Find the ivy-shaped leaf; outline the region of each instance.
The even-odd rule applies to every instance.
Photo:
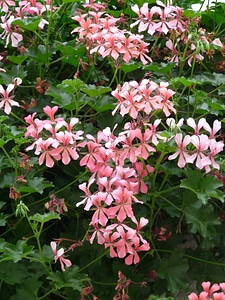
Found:
[[[212,205],[210,204],[203,205],[201,200],[197,198],[195,194],[194,194],[188,190],[186,190],[184,194],[183,208],[182,208],[186,221],[189,226],[191,234],[192,233],[200,233],[206,240],[206,238],[210,240],[215,236],[217,232],[215,226],[219,225],[221,224],[218,217],[214,214],[214,210]]]
[[[45,223],[51,220],[56,220],[54,219],[60,220],[60,216],[56,213],[52,212],[47,212],[49,213],[41,214],[37,213],[34,215],[29,217],[30,222],[31,221],[35,221],[41,223]]]
[[[217,180],[215,176],[207,175],[203,175],[200,170],[194,170],[188,169],[187,174],[188,178],[181,181],[180,187],[191,190],[191,191],[197,195],[198,199],[200,199],[204,205],[205,204],[206,204],[210,198],[215,198],[221,201],[222,202],[224,202],[224,193],[218,189],[224,185],[221,182]]]
[[[4,261],[11,260],[16,263],[17,262],[21,260],[25,257],[32,254],[33,252],[33,246],[28,246],[26,243],[26,241],[18,240],[16,245],[10,244],[9,243],[4,247],[4,251],[0,259],[0,262]]]
[[[37,193],[42,194],[45,188],[52,187],[52,184],[50,182],[44,181],[44,178],[40,177],[35,177],[27,180],[27,185],[22,186],[19,188],[19,192],[27,192],[32,193],[39,192]]]
[[[81,88],[81,91],[85,93],[89,96],[91,97],[95,97],[106,93],[111,92],[112,89],[109,87],[100,86],[90,85],[91,84],[87,85],[85,86],[87,87]]]
[[[81,291],[83,286],[83,282],[84,282],[90,279],[88,277],[86,274],[81,274],[79,273],[79,269],[77,266],[73,266],[69,268],[66,268],[65,272],[62,272],[58,271],[50,273],[47,279],[51,280],[57,289],[60,289],[64,287],[69,287],[73,289],[74,290]]]
[[[178,249],[173,252],[168,260],[165,260],[167,259],[161,261],[159,269],[158,268],[157,274],[160,278],[165,279],[167,280],[168,284],[168,289],[172,294],[176,294],[180,289],[187,290],[188,286],[187,277],[186,279],[185,273],[188,269],[188,264],[187,259],[183,258],[183,253],[181,249]]]
[[[18,25],[24,29],[31,31],[36,31],[40,22],[40,17],[35,17],[31,16],[33,17],[27,17],[22,20],[23,19],[16,19],[16,20],[11,23],[17,25]]]

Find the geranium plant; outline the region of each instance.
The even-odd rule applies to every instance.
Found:
[[[0,247],[0,296],[5,299],[108,299],[175,299],[180,292],[188,300],[224,299],[224,215],[224,126],[225,38],[223,33],[225,5],[217,3],[205,12],[192,11],[192,1],[177,3],[134,1],[49,1],[0,1],[0,33],[1,37],[0,70],[0,160],[1,175],[0,224],[1,228]],[[189,283],[196,284],[195,290],[190,290]]]

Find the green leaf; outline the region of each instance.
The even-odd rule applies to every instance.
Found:
[[[108,95],[104,95],[104,96],[93,99],[87,103],[94,109],[94,110],[101,113],[107,111],[112,110],[115,106],[113,104],[114,99],[110,96]]]
[[[177,293],[180,289],[187,290],[188,286],[187,278],[186,277],[185,272],[187,272],[188,268],[188,263],[186,258],[183,258],[183,253],[181,249],[176,249],[171,255],[169,259],[165,259],[160,262],[160,266],[157,272],[157,274],[160,278],[165,279],[167,280],[168,284],[168,290],[173,294]]]
[[[202,83],[209,84],[217,86],[219,85],[223,85],[225,81],[225,75],[220,73],[218,73],[212,72],[214,73],[207,72],[203,72],[199,75],[196,75],[195,77],[196,79],[201,81]]]
[[[0,262],[4,261],[11,260],[16,263],[17,262],[21,260],[25,257],[33,253],[33,246],[28,246],[26,243],[26,241],[18,240],[16,245],[10,244],[9,243],[4,247],[4,251],[0,259]]]
[[[67,3],[76,2],[80,2],[80,0],[63,0],[63,3]]]
[[[8,173],[3,176],[0,177],[0,188],[8,187],[15,182],[15,174],[14,172],[12,173]]]
[[[12,22],[12,24],[17,25],[23,28],[24,29],[31,31],[36,31],[38,28],[38,26],[40,22],[41,18],[39,17],[27,17],[22,20],[23,19],[18,19]]]
[[[144,70],[153,71],[157,73],[164,74],[166,74],[172,70],[176,64],[174,63],[167,63],[169,64],[163,63],[160,64],[156,63],[151,63],[153,64],[143,66],[142,69]]]
[[[19,192],[27,192],[32,193],[39,192],[37,193],[42,194],[45,188],[51,187],[53,186],[50,182],[44,181],[44,178],[40,177],[35,177],[27,180],[27,185],[22,186],[19,188]]]
[[[4,213],[0,213],[0,226],[5,226],[6,224],[7,217]]]
[[[24,282],[24,281],[27,276],[27,272],[26,268],[23,264],[18,262],[16,265],[13,261],[4,261],[0,263],[0,279],[5,282],[9,284],[13,285],[17,283],[20,283]]]
[[[86,87],[82,88],[81,87],[81,91],[82,91],[87,94],[87,95],[91,97],[95,97],[106,93],[111,92],[112,89],[109,87],[98,86],[98,87],[94,85],[86,85]]]
[[[83,81],[78,78],[74,78],[76,79],[67,79],[62,81],[62,83],[57,85],[57,87],[62,88],[68,92],[74,92],[82,90],[80,89],[82,88],[86,86],[86,85]]]
[[[45,223],[51,220],[58,219],[56,220],[60,220],[61,219],[59,215],[57,213],[51,212],[47,212],[49,213],[41,214],[37,213],[34,215],[29,217],[30,222],[31,221],[34,221],[42,223]]]
[[[176,83],[180,83],[185,87],[189,87],[197,84],[201,84],[202,82],[199,80],[193,78],[177,77],[176,78],[172,78],[171,80],[171,84],[174,85],[178,84]]]
[[[0,252],[3,252],[6,245],[9,244],[4,240],[6,239],[0,238]]]
[[[23,55],[19,55],[17,56],[8,56],[7,59],[12,62],[16,64],[20,64],[19,65],[23,63],[28,57],[28,56]]]
[[[137,62],[130,62],[128,63],[124,63],[121,67],[120,69],[124,72],[127,73],[137,70],[139,67],[140,69],[140,67]]]
[[[4,201],[0,201],[0,210],[6,203]]]
[[[14,296],[10,297],[10,300],[27,299],[31,300],[35,300],[39,297],[37,297],[38,291],[41,286],[43,283],[38,280],[34,277],[31,278],[27,277],[22,284],[18,285],[16,285],[16,293]]]
[[[210,204],[203,205],[201,201],[196,197],[196,195],[191,192],[187,190],[186,190],[184,194],[183,208],[182,209],[184,213],[185,219],[190,229],[189,229],[191,233],[200,233],[206,240],[206,238],[210,240],[214,237],[217,233],[215,226],[219,225],[221,224],[218,217],[214,214],[214,210],[212,205]]]
[[[210,198],[215,198],[221,201],[222,202],[224,202],[224,193],[218,189],[224,185],[221,182],[217,180],[215,176],[205,175],[202,174],[200,170],[193,170],[189,169],[187,172],[187,179],[183,179],[181,182],[180,187],[191,190],[202,202],[204,204],[206,204]]]
[[[78,267],[74,265],[74,266],[67,268],[66,268],[65,272],[56,271],[55,273],[51,272],[47,278],[47,279],[51,280],[57,289],[60,289],[64,287],[69,287],[80,292],[81,291],[83,286],[83,282],[89,280],[88,276],[85,274],[81,274],[79,273],[79,269]]]

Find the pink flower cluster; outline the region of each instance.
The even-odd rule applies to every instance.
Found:
[[[122,87],[119,84],[116,89],[117,90],[112,91],[112,95],[117,99],[119,103],[114,110],[113,115],[119,109],[122,116],[129,114],[133,119],[137,119],[138,115],[140,111],[144,112],[148,117],[152,111],[157,111],[162,110],[167,118],[171,112],[176,113],[176,109],[173,107],[173,103],[169,99],[176,93],[167,87],[169,84],[165,82],[160,82],[159,86],[158,84],[148,79],[144,79],[139,83],[135,81],[125,82]]]
[[[225,283],[216,284],[216,283],[211,286],[211,283],[209,282],[203,282],[202,285],[203,290],[200,294],[199,297],[196,293],[192,293],[188,296],[189,300],[210,300],[208,299],[215,300],[225,300]]]
[[[140,10],[136,3],[131,9],[138,15],[138,20],[131,24],[131,28],[138,25],[138,32],[147,31],[150,35],[154,35],[156,33],[161,33],[166,34],[170,31],[175,30],[179,32],[185,31],[187,27],[187,23],[182,19],[182,9],[177,6],[165,6],[160,0],[156,1],[157,6],[153,6],[149,10],[148,3],[144,3]]]
[[[148,51],[148,44],[142,40],[143,36],[131,33],[131,32],[124,29],[119,29],[117,25],[120,21],[120,19],[107,14],[103,11],[96,11],[93,8],[94,3],[91,8],[93,9],[87,13],[75,16],[72,19],[79,22],[80,26],[75,28],[71,33],[79,32],[79,36],[78,41],[81,42],[86,41],[86,48],[91,55],[97,53],[104,58],[108,56],[116,62],[118,66],[123,62],[129,62],[132,58],[136,59],[140,58],[143,64],[147,64],[152,59],[147,55]]]
[[[18,20],[22,20],[29,16],[36,16],[34,15],[40,16],[46,11],[51,9],[50,2],[51,4],[51,0],[46,0],[44,4],[35,0],[29,1],[18,1],[18,6],[14,1],[8,0],[0,1],[0,7],[5,14],[5,15],[1,17],[1,21],[0,26],[3,30],[3,31],[0,35],[1,38],[6,40],[6,44],[5,47],[7,47],[10,42],[13,47],[18,47],[19,43],[23,40],[23,29],[18,26],[12,25],[13,21]],[[39,24],[39,28],[43,29],[44,25],[49,23],[45,19],[41,19]]]
[[[224,53],[225,49],[225,45],[218,38],[212,39],[213,35],[212,33],[207,33],[205,29],[199,27],[199,18],[188,19],[184,16],[181,8],[177,6],[166,6],[160,1],[156,1],[157,6],[152,6],[149,10],[148,3],[144,3],[140,9],[136,3],[131,9],[138,15],[138,19],[133,23],[131,24],[131,28],[138,25],[138,33],[145,32],[153,36],[156,35],[162,37],[168,34],[168,39],[165,44],[169,50],[167,54],[170,61],[179,63],[180,59],[179,49],[185,49],[186,57],[189,66],[192,66],[193,61],[201,62],[206,54],[210,59],[217,50]],[[182,59],[183,61],[183,51],[181,51]]]
[[[204,117],[200,119],[197,124],[193,118],[187,118],[187,125],[192,128],[193,131],[183,137],[182,133],[178,133],[173,137],[177,145],[177,151],[173,154],[168,157],[169,161],[178,157],[178,167],[182,168],[188,163],[195,163],[198,168],[201,169],[205,168],[206,173],[210,171],[210,166],[216,169],[221,168],[215,160],[215,156],[220,152],[223,151],[224,145],[223,141],[217,141],[217,134],[221,128],[221,122],[217,120],[213,121],[212,129]]]
[[[71,159],[76,160],[79,158],[79,153],[78,155],[77,149],[79,145],[78,141],[83,139],[82,135],[83,131],[79,130],[74,132],[74,126],[80,121],[76,118],[71,118],[69,125],[63,118],[56,118],[55,115],[58,109],[57,105],[53,107],[45,106],[43,110],[48,117],[49,118],[45,120],[41,120],[35,117],[36,113],[34,113],[25,117],[25,120],[29,125],[25,134],[26,137],[31,136],[34,140],[33,144],[26,149],[27,151],[35,148],[35,154],[39,156],[39,164],[41,165],[45,162],[46,166],[50,168],[54,166],[55,161],[62,160],[63,164],[70,164]]]
[[[96,237],[99,244],[104,244],[105,248],[109,248],[111,257],[125,258],[125,263],[129,265],[133,263],[138,263],[139,260],[138,251],[147,251],[151,248],[148,243],[142,236],[140,232],[141,228],[147,224],[148,220],[142,217],[139,222],[136,220],[133,209],[133,204],[142,203],[136,196],[139,192],[146,193],[148,189],[146,184],[144,183],[143,178],[153,171],[152,167],[143,163],[137,159],[138,156],[147,158],[146,156],[151,149],[142,139],[138,146],[132,145],[132,141],[136,138],[141,140],[143,137],[140,131],[133,132],[133,136],[131,136],[132,130],[117,137],[107,127],[105,130],[98,132],[97,140],[90,135],[86,135],[89,141],[85,142],[88,152],[80,161],[80,166],[86,166],[93,173],[88,182],[81,183],[79,187],[86,195],[84,199],[77,204],[77,206],[84,204],[86,211],[95,210],[90,223],[93,227],[93,233],[90,239],[91,244]],[[126,224],[133,222],[132,228]],[[97,191],[92,193],[91,189]]]

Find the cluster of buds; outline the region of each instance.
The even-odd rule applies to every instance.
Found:
[[[63,213],[68,211],[68,209],[65,203],[63,198],[57,198],[54,194],[50,195],[50,201],[45,203],[45,207],[48,211],[52,212],[56,212],[55,211],[60,215],[64,214]]]

